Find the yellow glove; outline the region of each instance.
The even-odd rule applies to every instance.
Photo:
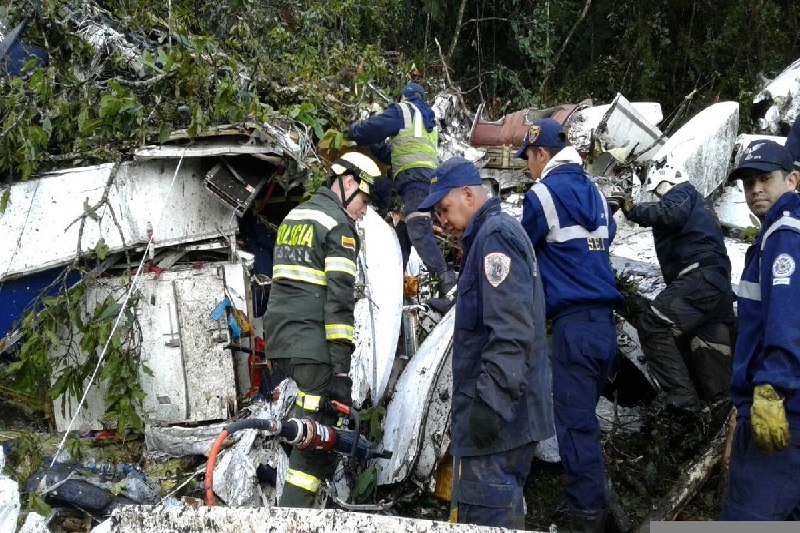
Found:
[[[788,424],[782,399],[778,395],[771,384],[762,384],[755,387],[751,412],[751,421],[755,440],[758,447],[768,452],[784,450],[791,443]]]

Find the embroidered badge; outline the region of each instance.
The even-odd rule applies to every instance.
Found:
[[[528,131],[528,141],[527,139],[528,144],[533,144],[537,140],[541,130],[541,127],[538,125],[531,125]]]
[[[506,278],[510,271],[511,262],[509,257],[503,253],[495,252],[489,254],[484,257],[484,270],[487,281],[494,287],[498,287]]]
[[[783,253],[778,256],[775,260],[772,267],[773,279],[773,285],[789,284],[791,276],[795,270],[795,262],[790,255]]]
[[[341,239],[341,243],[342,247],[346,249],[355,250],[356,244],[356,242],[354,238],[342,236]]]

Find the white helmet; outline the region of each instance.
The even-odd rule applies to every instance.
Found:
[[[334,176],[341,176],[347,174],[351,174],[358,183],[359,189],[368,195],[371,195],[371,188],[374,184],[376,179],[381,176],[380,170],[376,163],[369,157],[359,152],[348,152],[344,154],[331,165],[331,170]]]
[[[651,168],[647,175],[647,178],[644,184],[644,190],[647,192],[654,192],[661,184],[665,182],[669,184],[669,188],[673,187],[678,184],[689,180],[688,175],[683,168],[668,163],[658,167]]]

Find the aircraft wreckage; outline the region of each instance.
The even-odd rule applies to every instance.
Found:
[[[393,516],[392,506],[408,492],[448,497],[449,437],[453,311],[443,316],[426,307],[426,274],[413,259],[403,273],[399,242],[391,226],[372,209],[358,225],[364,245],[358,262],[352,429],[336,430],[325,444],[345,457],[333,481],[322,493],[319,510],[279,509],[274,504],[282,489],[288,447],[321,435],[285,418],[297,388],[270,375],[261,356],[261,319],[269,290],[274,232],[283,215],[301,200],[310,161],[317,157],[303,131],[287,124],[248,124],[215,128],[193,139],[178,131],[162,144],[138,148],[132,161],[50,172],[11,186],[9,206],[0,223],[11,252],[0,257],[0,353],[10,362],[24,342],[18,327],[24,314],[37,300],[84,283],[83,311],[88,318],[112,298],[117,321],[136,331],[126,338],[140,354],[143,398],[137,411],[143,423],[144,451],[153,462],[189,457],[200,458],[194,472],[181,485],[202,485],[202,497],[180,495],[133,465],[97,463],[73,457],[64,445],[68,434],[100,435],[105,429],[109,381],[89,375],[83,396],[67,393],[54,400],[53,423],[61,438],[46,466],[28,480],[23,490],[37,495],[52,506],[48,517],[28,512],[22,532],[47,531],[60,507],[82,509],[98,523],[92,531],[256,531],[268,524],[271,531],[489,531],[494,529]],[[711,200],[724,228],[736,286],[747,245],[736,238],[752,226],[740,184],[722,185],[737,155],[759,135],[738,135],[739,104],[725,101],[708,106],[670,136],[658,128],[663,116],[658,103],[630,103],[622,94],[603,106],[588,101],[544,110],[524,109],[495,121],[486,120],[482,108],[471,118],[452,92],[443,92],[433,104],[441,129],[440,158],[459,154],[478,164],[488,189],[504,198],[505,209],[519,217],[521,201],[514,191],[525,184],[521,163],[511,158],[532,119],[548,116],[561,121],[602,191],[610,197],[622,190],[645,199],[642,185],[652,167],[666,160],[687,168],[694,186]],[[641,295],[651,299],[663,286],[649,230],[629,223],[617,213],[618,234],[610,252],[617,273],[635,282]],[[650,519],[671,519],[697,490],[722,453],[727,428],[725,424],[679,482],[651,512]],[[760,127],[767,133],[784,132],[797,114],[798,75],[785,73],[753,101],[766,111]],[[648,372],[635,328],[619,316],[619,350],[630,377],[636,375],[641,397],[652,396],[658,385]],[[637,432],[643,426],[641,409],[602,398],[597,411],[603,432]],[[0,477],[0,531],[14,531],[20,511],[20,487],[8,477]],[[81,331],[64,327],[47,353],[60,361],[81,342]],[[537,460],[558,463],[557,443],[552,439],[539,444]],[[81,279],[71,266],[78,256],[91,259],[92,269]],[[14,436],[5,436],[0,460],[14,449]],[[422,278],[419,290],[410,289],[403,276]],[[619,530],[633,527],[621,514],[616,517]],[[384,497],[375,503],[354,503],[379,493]],[[97,474],[104,469],[115,481],[103,481]],[[328,501],[337,509],[323,510]]]

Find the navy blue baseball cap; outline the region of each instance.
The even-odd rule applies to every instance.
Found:
[[[785,147],[774,141],[770,140],[755,140],[749,144],[740,157],[738,164],[730,173],[727,181],[731,182],[748,176],[757,173],[769,173],[779,169],[788,172],[793,172],[793,160],[790,153]]]
[[[456,156],[449,159],[436,168],[431,181],[429,194],[422,202],[419,207],[420,210],[430,210],[451,190],[455,188],[467,186],[482,185],[482,180],[479,172],[474,164],[460,157]]]
[[[404,87],[401,93],[403,97],[410,98],[415,96],[424,101],[426,100],[426,92],[420,84],[416,83],[410,83]]]
[[[547,118],[535,120],[527,131],[523,140],[522,145],[515,155],[516,158],[527,159],[526,151],[528,147],[533,146],[551,148],[563,148],[567,146],[566,135],[560,123],[553,119]]]

